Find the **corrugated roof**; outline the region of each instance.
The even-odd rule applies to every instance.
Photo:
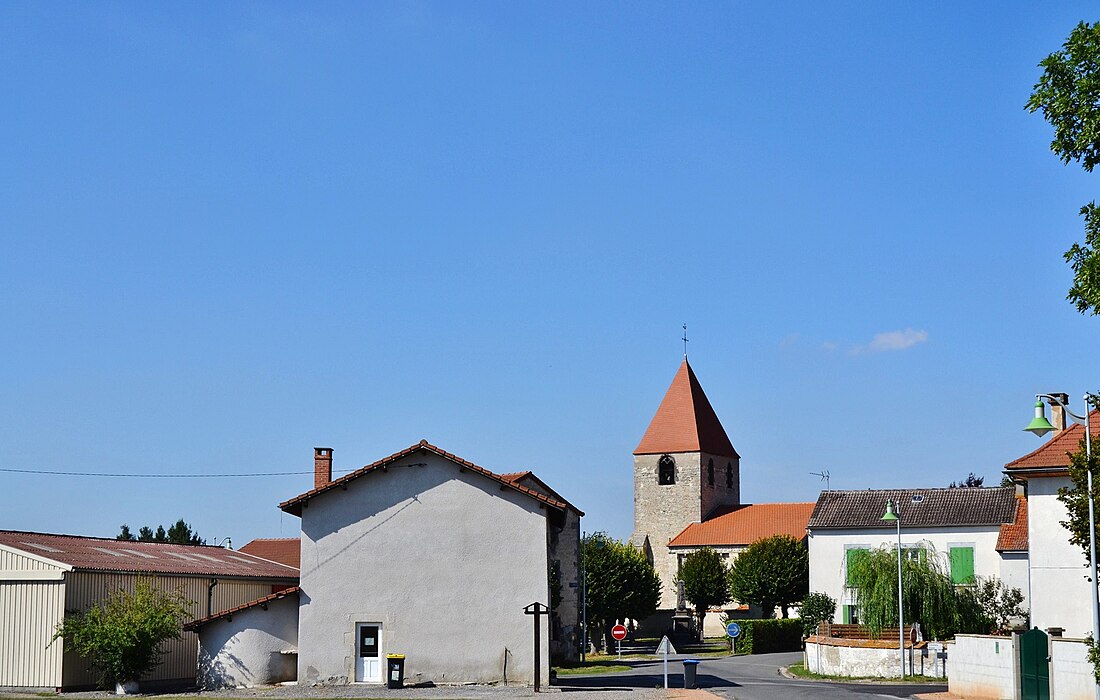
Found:
[[[806,525],[816,504],[812,503],[768,503],[737,506],[719,513],[703,522],[691,524],[669,542],[669,547],[686,546],[734,546],[751,544],[757,540],[776,535],[788,535],[800,540],[806,536]]]
[[[255,607],[265,606],[270,602],[290,596],[298,597],[300,586],[293,586],[260,598],[219,612],[210,616],[195,620],[183,625],[183,629],[187,631],[194,631],[211,622],[223,618],[231,618],[233,614]]]
[[[1029,551],[1028,506],[1027,499],[1017,495],[1015,516],[1013,522],[1001,525],[996,547],[996,551]]]
[[[300,538],[260,538],[252,541],[243,546],[238,550],[258,557],[277,562],[300,569]]]
[[[686,452],[705,452],[719,456],[738,457],[736,452],[693,371],[685,358],[639,444],[634,451],[634,455]]]
[[[130,541],[69,535],[0,530],[0,544],[82,570],[187,575],[207,575],[297,580],[298,569],[245,553],[213,546]]]
[[[989,488],[950,488],[838,491],[822,491],[809,521],[808,528],[888,528],[894,525],[881,520],[889,499],[899,504],[902,527],[944,527],[966,525],[998,525],[1014,521],[1016,506],[1013,487]]]
[[[1076,423],[1072,424],[1052,437],[1035,450],[1030,453],[1010,462],[1005,465],[1005,470],[1020,470],[1032,468],[1047,468],[1068,467],[1070,461],[1067,454],[1078,452],[1081,441],[1085,434],[1084,426]],[[1093,441],[1100,437],[1100,411],[1093,411],[1090,415],[1090,422],[1093,432]]]
[[[555,499],[502,477],[502,476],[461,458],[429,443],[423,439],[419,443],[361,468],[335,480],[324,486],[313,489],[280,504],[280,509],[300,517],[303,504],[315,496],[338,487],[376,470],[384,470],[393,463],[418,451],[428,451],[451,461],[461,467],[507,486],[517,491],[562,511],[568,508],[569,504]]]

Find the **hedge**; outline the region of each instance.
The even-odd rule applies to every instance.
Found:
[[[802,622],[798,619],[749,619],[747,620],[736,620],[741,628],[741,634],[736,640],[736,651],[740,653],[757,654],[791,651],[798,651],[802,649]]]

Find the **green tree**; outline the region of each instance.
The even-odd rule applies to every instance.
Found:
[[[172,592],[157,589],[151,580],[143,578],[136,582],[133,591],[119,590],[94,607],[82,612],[69,612],[56,629],[51,642],[63,638],[65,648],[87,659],[103,687],[138,680],[158,665],[163,654],[163,642],[180,637],[182,623],[192,602],[183,595],[182,589]]]
[[[836,600],[827,594],[820,592],[811,592],[804,597],[799,607],[799,615],[803,623],[804,635],[809,636],[815,634],[820,623],[826,621],[831,621],[836,613]]]
[[[788,608],[802,599],[808,591],[809,565],[807,548],[803,543],[788,535],[777,535],[753,542],[735,560],[729,571],[730,596],[737,601],[759,605],[766,617],[772,617],[775,606],[781,607],[783,619],[788,617]]]
[[[1088,475],[1091,470],[1093,475],[1094,485],[1100,484],[1100,473],[1098,469],[1100,458],[1094,453],[1091,463],[1088,461],[1084,438],[1081,439],[1078,450],[1070,455],[1069,474],[1072,486],[1059,488],[1057,498],[1066,506],[1068,519],[1059,523],[1069,531],[1071,543],[1080,546],[1084,559],[1084,566],[1088,567],[1090,558],[1089,543],[1089,518]],[[1100,513],[1100,488],[1094,488],[1093,496],[1095,509]],[[1095,538],[1100,539],[1100,527],[1094,533]]]
[[[1043,72],[1026,105],[1028,112],[1041,111],[1043,116],[1056,130],[1050,148],[1066,164],[1075,160],[1089,173],[1100,161],[1100,22],[1093,24],[1081,22],[1072,31],[1060,51],[1054,52],[1040,62]],[[1081,313],[1100,314],[1100,210],[1093,201],[1079,210],[1085,221],[1085,244],[1076,243],[1063,255],[1073,270],[1074,278],[1067,297]]]
[[[610,628],[619,620],[642,620],[655,612],[660,599],[661,585],[659,576],[643,552],[630,545],[611,538],[605,533],[599,532],[588,536],[583,540],[585,569],[585,602],[590,638],[595,645],[610,648]]]
[[[116,539],[121,540],[183,544],[203,545],[207,542],[202,538],[182,518],[165,530],[164,525],[159,525],[155,531],[147,526],[141,526],[136,537],[131,531],[128,524],[123,524]]]
[[[977,477],[973,472],[969,472],[967,478],[958,482],[952,481],[948,488],[979,488],[983,486],[984,481],[984,477]]]
[[[709,608],[726,602],[730,599],[727,569],[720,555],[709,547],[705,547],[687,555],[684,559],[677,579],[683,582],[685,598],[695,606],[699,634],[702,639],[705,614]]]
[[[988,621],[988,634],[1005,634],[1010,630],[1015,620],[1026,619],[1028,612],[1022,607],[1023,595],[1019,588],[1006,586],[998,577],[979,577],[973,589],[962,589],[972,593],[983,618]]]

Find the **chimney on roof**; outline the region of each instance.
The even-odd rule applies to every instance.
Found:
[[[320,488],[329,484],[332,479],[332,448],[327,448],[317,447],[315,450],[315,488]]]
[[[1051,408],[1051,423],[1054,427],[1054,435],[1056,436],[1066,429],[1067,423],[1065,408],[1054,401],[1049,401]],[[1069,398],[1068,394],[1062,393],[1053,393],[1052,396],[1058,399],[1068,407]]]

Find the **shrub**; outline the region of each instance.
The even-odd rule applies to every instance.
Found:
[[[819,592],[811,592],[801,601],[799,614],[802,621],[804,635],[809,636],[815,634],[818,627],[821,622],[833,619],[836,609],[836,600],[827,594]]]
[[[758,654],[787,651],[799,651],[802,647],[802,622],[797,619],[757,619],[753,620],[738,620],[742,633],[735,641],[737,651],[752,654]]]

